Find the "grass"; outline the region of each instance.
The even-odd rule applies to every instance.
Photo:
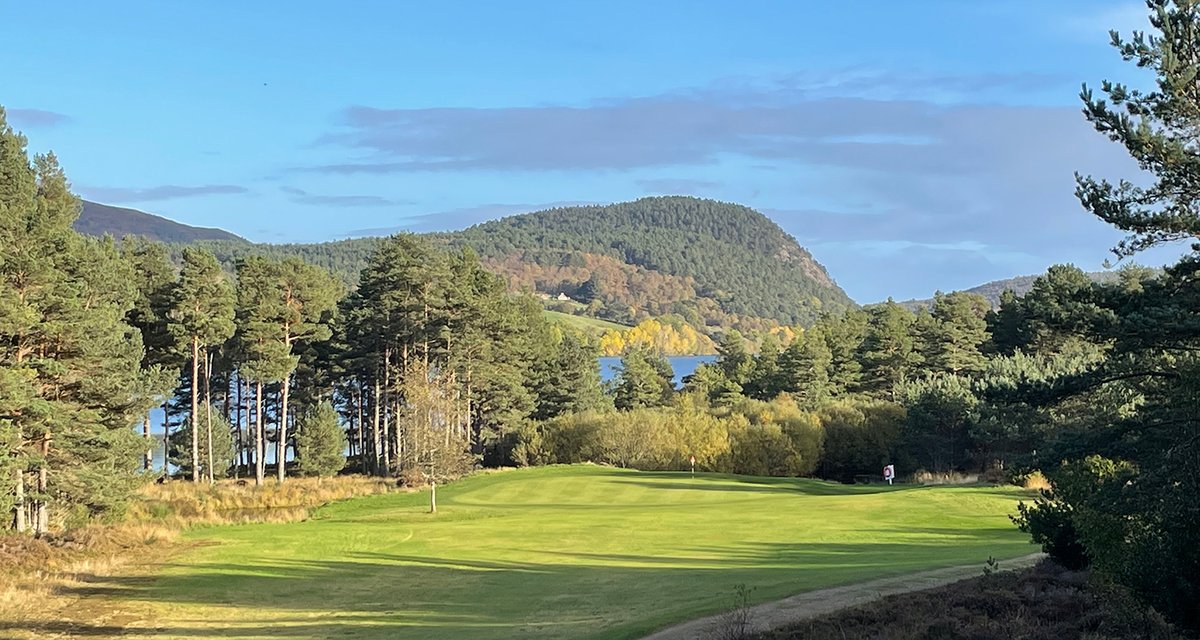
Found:
[[[439,489],[439,514],[427,514],[428,493],[374,495],[325,506],[303,522],[200,527],[183,534],[190,547],[166,564],[95,581],[77,590],[86,600],[78,621],[7,629],[45,635],[66,630],[91,637],[126,634],[150,638],[595,638],[636,638],[658,628],[725,608],[739,583],[752,588],[756,603],[806,590],[941,567],[1019,556],[1035,551],[1006,519],[1025,492],[1016,488],[846,486],[807,480],[639,472],[576,465],[478,475]]]
[[[130,504],[126,518],[116,523],[91,525],[38,538],[25,535],[0,535],[0,638],[6,628],[36,630],[23,637],[43,637],[44,632],[58,632],[46,622],[104,616],[112,603],[90,596],[95,585],[105,577],[125,573],[128,565],[163,559],[176,549],[182,531],[195,526],[257,522],[298,522],[308,517],[314,508],[343,499],[400,490],[394,481],[358,476],[346,476],[327,479],[295,478],[281,485],[271,480],[260,489],[244,482],[223,479],[212,486],[181,481],[143,485]]]
[[[629,326],[601,319],[582,316],[578,316],[556,311],[544,310],[545,316],[551,320],[561,322],[590,333],[598,335],[602,334],[610,330],[614,330],[619,332],[629,329]]]

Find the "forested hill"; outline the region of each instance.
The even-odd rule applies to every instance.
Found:
[[[745,330],[767,329],[777,324],[810,324],[824,311],[840,311],[854,304],[810,253],[764,215],[740,205],[687,197],[657,197],[603,206],[561,208],[510,217],[478,225],[462,231],[430,235],[431,242],[475,249],[489,268],[505,277],[513,290],[532,290],[553,298],[563,294],[571,300],[550,303],[561,311],[632,324],[646,318],[674,314],[700,329],[706,326],[734,327]],[[138,212],[88,203],[77,229],[94,235],[134,233],[167,239],[178,250],[185,244],[201,245],[213,252],[227,268],[246,255],[299,256],[336,274],[346,285],[353,286],[370,253],[378,246],[379,238],[363,238],[311,244],[250,244],[233,235],[169,235],[173,227],[148,227],[141,216],[196,232],[204,231]],[[95,214],[105,212],[120,214],[108,219]]]
[[[118,238],[130,235],[142,236],[153,240],[171,243],[186,243],[204,240],[216,240],[242,242],[247,242],[237,235],[220,229],[195,227],[176,222],[169,219],[132,209],[112,206],[84,200],[82,204],[82,211],[74,226],[75,230],[86,235],[100,236],[106,233]]]
[[[613,205],[558,208],[484,223],[446,236],[452,244],[472,247],[515,286],[527,286],[551,293],[562,292],[582,302],[598,300],[613,318],[627,312],[677,313],[727,325],[749,318],[766,318],[783,323],[810,323],[823,311],[839,310],[854,304],[810,253],[766,216],[743,205],[679,196],[647,198]]]

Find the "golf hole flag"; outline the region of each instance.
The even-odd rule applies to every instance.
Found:
[[[883,476],[886,481],[891,484],[895,476],[894,465],[888,463],[883,469]]]

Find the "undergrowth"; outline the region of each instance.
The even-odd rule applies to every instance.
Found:
[[[101,575],[108,575],[129,563],[167,554],[183,530],[196,526],[261,522],[290,522],[306,519],[312,509],[343,499],[400,490],[394,480],[357,476],[346,476],[326,479],[292,478],[281,484],[271,480],[260,488],[244,481],[227,480],[211,485],[179,481],[147,485],[141,488],[121,521],[110,524],[94,524],[35,538],[28,535],[0,535],[0,619],[48,618],[72,600],[58,596]]]

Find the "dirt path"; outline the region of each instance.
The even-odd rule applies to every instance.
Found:
[[[974,564],[940,569],[808,592],[751,607],[748,616],[750,632],[760,633],[784,627],[808,619],[890,595],[933,588],[981,575],[982,564]],[[722,613],[672,626],[648,636],[643,640],[709,640],[722,637],[721,633],[728,624]],[[1040,552],[1000,562],[1001,570],[1014,570],[1032,566],[1044,556]]]

